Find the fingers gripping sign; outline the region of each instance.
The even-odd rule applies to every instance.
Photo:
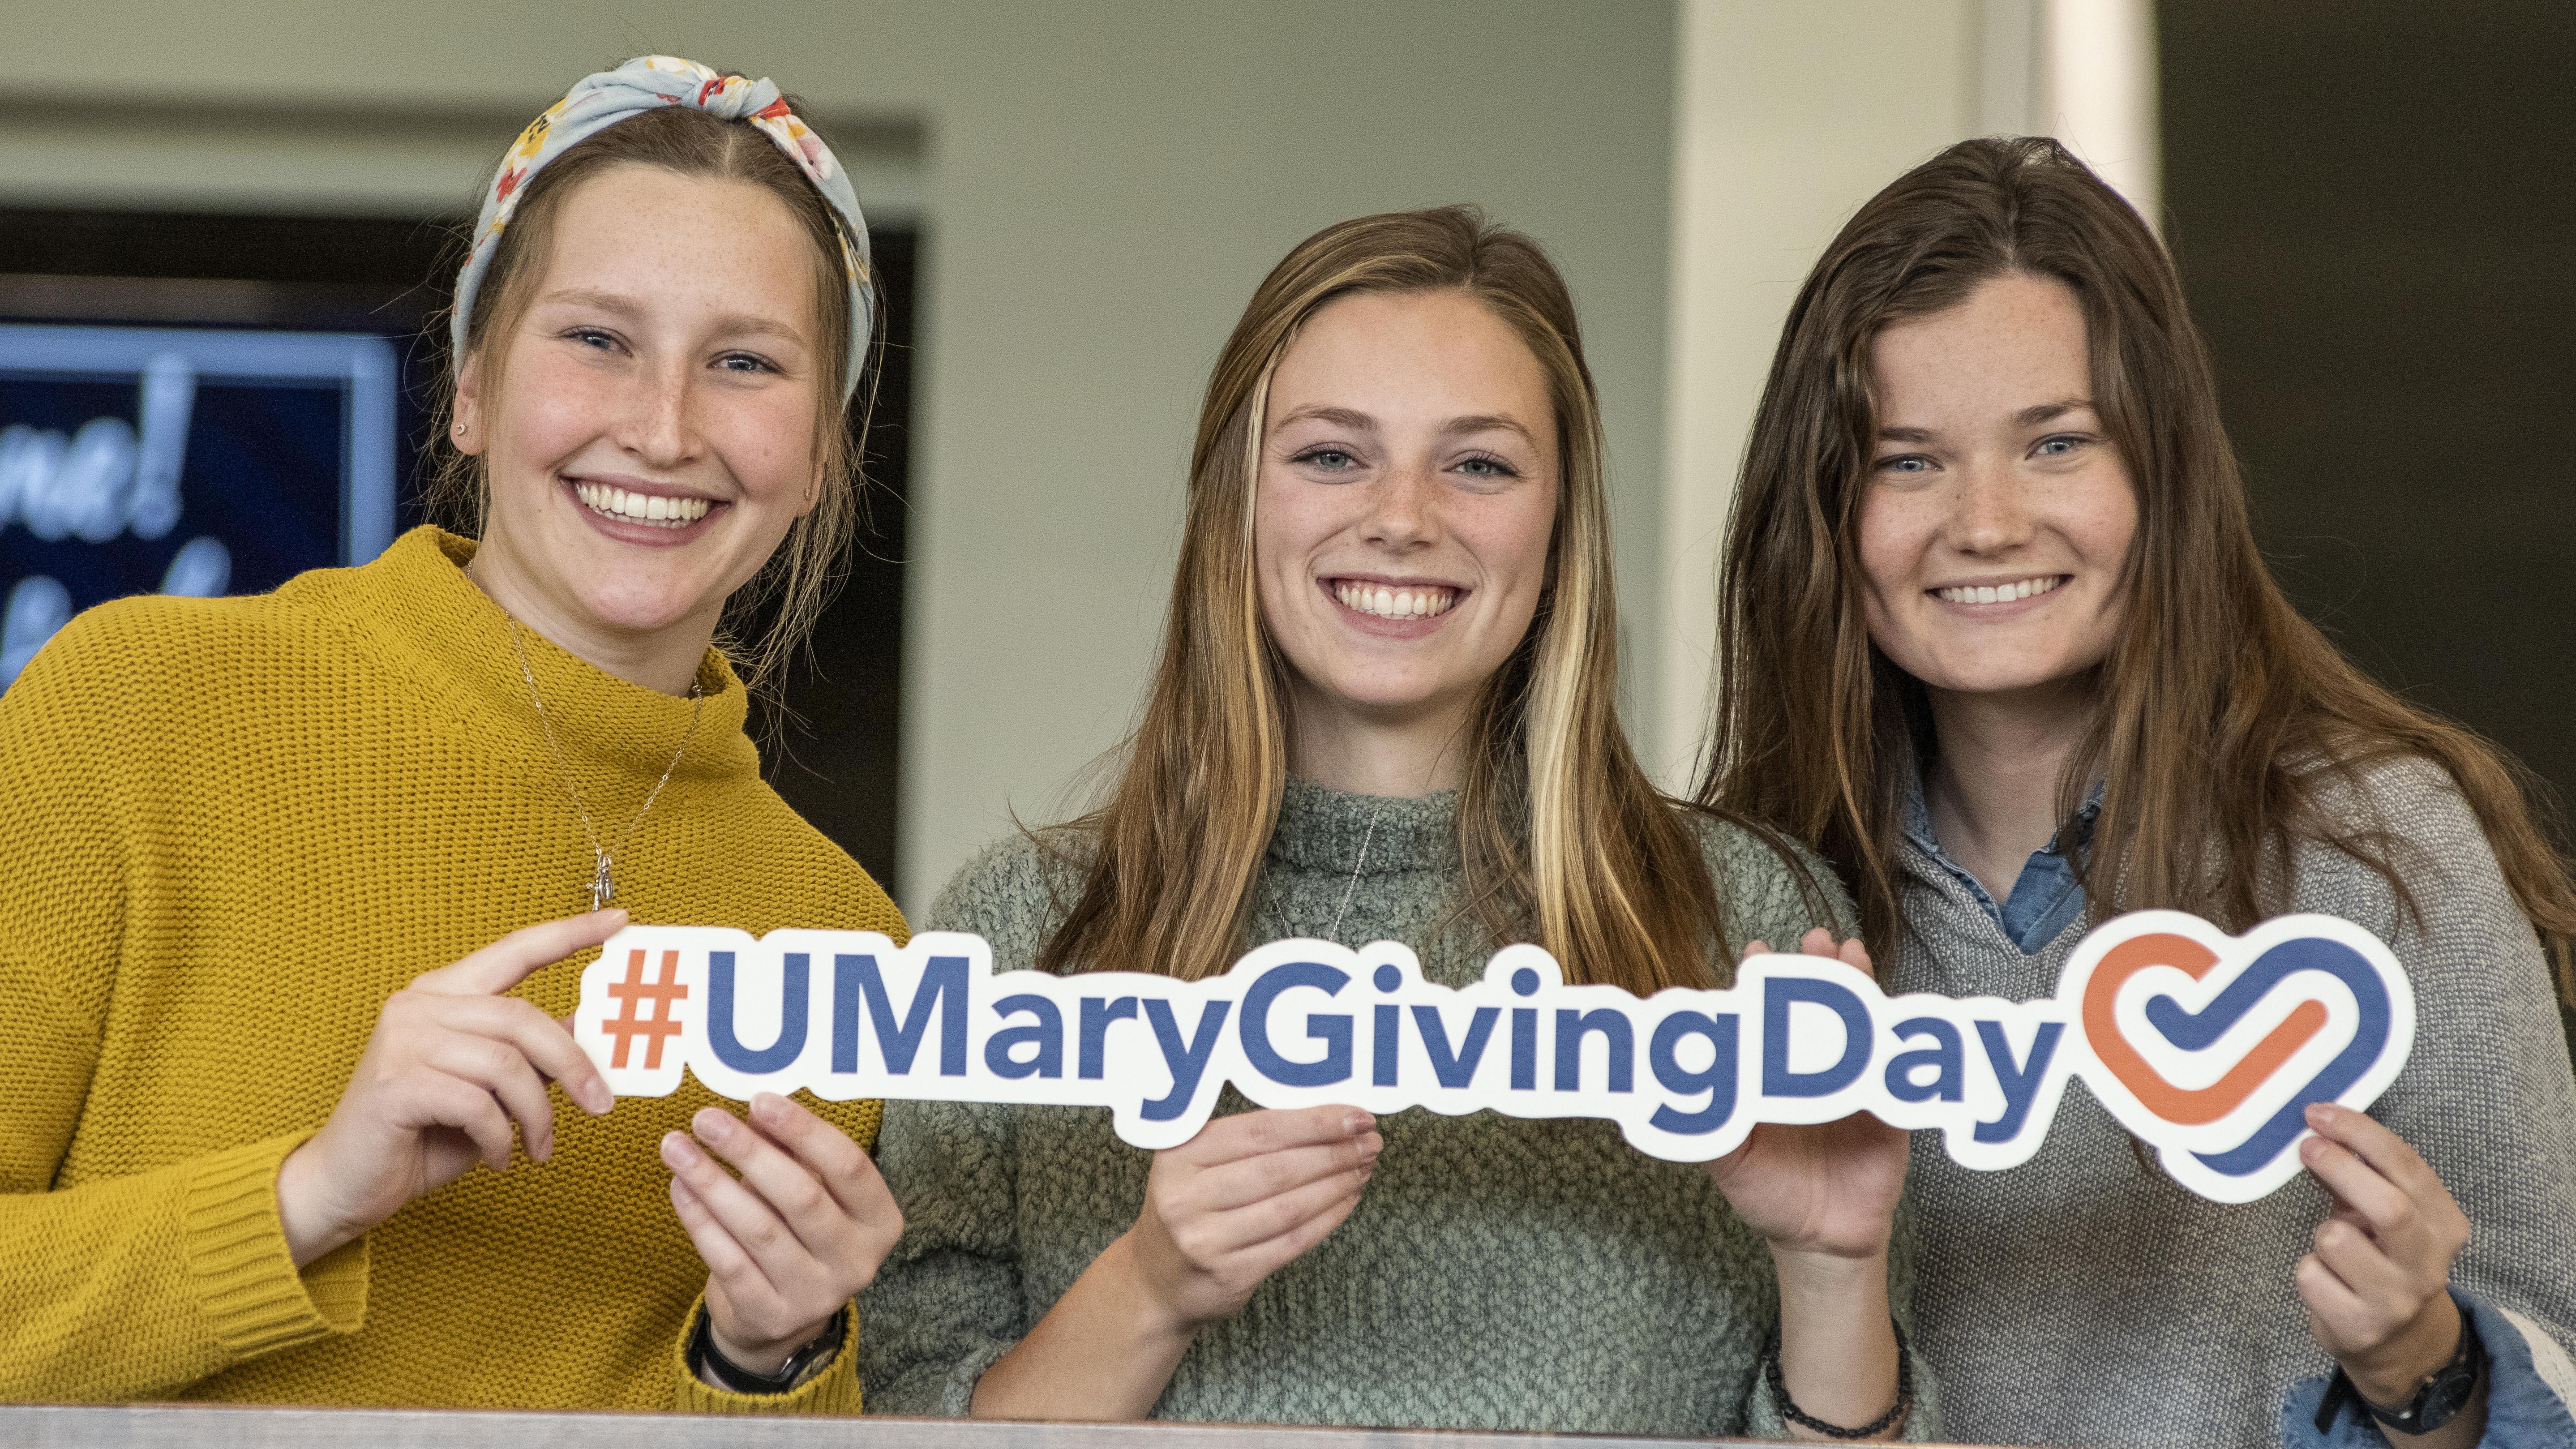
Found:
[[[1188,1143],[1156,1154],[1142,1211],[1127,1237],[1147,1288],[1177,1326],[1191,1329],[1236,1313],[1265,1279],[1321,1241],[1352,1212],[1384,1146],[1372,1115],[1354,1108],[1329,1106],[1303,1109],[1270,1109],[1217,1118]]]
[[[277,1185],[280,1216],[294,1261],[301,1266],[363,1235],[407,1204],[481,1164],[499,1172],[510,1165],[515,1137],[535,1162],[552,1156],[554,1127],[550,1082],[587,1113],[605,1113],[615,1100],[599,1071],[562,1023],[528,1002],[503,995],[537,970],[604,941],[627,921],[623,910],[608,910],[523,928],[448,966],[422,974],[387,1001],[339,1103],[322,1129],[283,1162]]]
[[[694,1114],[689,1135],[673,1131],[662,1138],[661,1155],[672,1174],[673,1207],[709,1270],[707,1299],[711,1344],[726,1361],[757,1374],[776,1373],[796,1350],[825,1334],[845,1305],[868,1285],[902,1232],[902,1216],[869,1155],[836,1127],[785,1097],[762,1092],[751,1103],[748,1121],[712,1106]]]
[[[1864,1113],[1837,1121],[1810,1125],[1760,1124],[1737,1150],[1708,1163],[1706,1168],[1739,1216],[1778,1250],[1825,1253],[1838,1257],[1866,1257],[1886,1251],[1908,1161],[1908,1134]],[[1811,931],[1799,947],[1808,956],[1841,961],[1867,976],[1871,967],[1865,948],[1857,939],[1837,946],[1828,932]],[[1746,958],[1769,951],[1766,943],[1749,943]]]
[[[2329,1102],[2308,1106],[2305,1122],[2316,1135],[2299,1144],[2301,1162],[2333,1196],[2334,1208],[2314,1233],[2314,1249],[2296,1265],[2295,1279],[2317,1342],[2339,1362],[2363,1397],[2388,1408],[2403,1407],[2424,1381],[2450,1361],[2460,1344],[2462,1315],[2447,1291],[2453,1261],[2469,1240],[2469,1222],[2432,1169],[2407,1143],[2364,1113]],[[2475,1441],[2475,1409],[2454,1420],[2463,1443]]]

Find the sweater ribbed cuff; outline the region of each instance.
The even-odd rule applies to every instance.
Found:
[[[722,1414],[777,1414],[860,1415],[863,1395],[857,1373],[859,1326],[854,1305],[844,1306],[844,1341],[832,1361],[789,1392],[773,1395],[749,1395],[729,1392],[702,1382],[689,1370],[688,1348],[693,1329],[706,1304],[703,1293],[683,1317],[672,1347],[672,1363],[677,1385],[674,1407],[683,1412]]]
[[[276,1197],[276,1181],[282,1160],[311,1136],[307,1131],[245,1145],[200,1160],[188,1176],[181,1203],[181,1235],[188,1271],[202,1312],[218,1342],[239,1359],[359,1329],[365,1314],[370,1257],[363,1237],[297,1270],[285,1239]]]

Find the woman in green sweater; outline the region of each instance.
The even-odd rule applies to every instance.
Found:
[[[1569,981],[1655,989],[1722,984],[1737,953],[1759,938],[1831,952],[1850,910],[1789,848],[1656,793],[1635,763],[1614,716],[1616,632],[1597,408],[1565,285],[1533,242],[1451,209],[1361,218],[1309,238],[1266,279],[1220,356],[1202,414],[1163,658],[1123,772],[1093,815],[993,847],[948,885],[929,924],[988,937],[997,969],[1223,971],[1253,942],[1292,936],[1411,944],[1428,980],[1464,986],[1499,944],[1534,938],[1559,956]],[[1105,1109],[890,1103],[879,1158],[908,1226],[863,1304],[870,1410],[993,1417],[1232,1420],[1788,1436],[1831,1426],[1922,1438],[1935,1426],[1929,1382],[1902,1349],[1905,1268],[1890,1261],[1906,1141],[1872,1120],[1758,1131],[1741,1151],[1702,1168],[1642,1156],[1606,1121],[1370,1114],[1349,1107],[1254,1111],[1233,1094],[1193,1142],[1152,1155],[1121,1144]]]

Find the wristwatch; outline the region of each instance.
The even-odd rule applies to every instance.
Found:
[[[2470,1400],[2487,1368],[2488,1359],[2471,1316],[2464,1310],[2460,1317],[2460,1342],[2451,1360],[2427,1378],[2410,1401],[2396,1410],[2384,1408],[2362,1395],[2339,1363],[2314,1420],[2320,1433],[2326,1433],[2347,1401],[2384,1427],[2408,1434],[2430,1433],[2447,1425]]]
[[[709,1314],[701,1310],[688,1346],[688,1364],[694,1376],[715,1387],[743,1395],[777,1395],[789,1392],[838,1355],[847,1331],[847,1311],[835,1314],[826,1332],[791,1353],[774,1373],[757,1374],[732,1362],[713,1344]]]

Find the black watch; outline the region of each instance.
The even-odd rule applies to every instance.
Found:
[[[846,1310],[834,1315],[825,1333],[792,1352],[773,1374],[757,1374],[734,1363],[713,1343],[709,1316],[702,1308],[689,1341],[687,1358],[690,1371],[703,1382],[730,1392],[747,1395],[775,1395],[787,1393],[799,1386],[819,1367],[837,1357],[846,1336],[848,1316]]]
[[[2488,1359],[2470,1314],[2464,1308],[2460,1315],[2460,1342],[2450,1361],[2427,1378],[2410,1401],[2398,1409],[2384,1408],[2361,1395],[2339,1363],[2314,1420],[2320,1433],[2330,1432],[2334,1420],[2348,1401],[2384,1427],[2410,1434],[2430,1433],[2447,1425],[2470,1400],[2487,1369]]]

